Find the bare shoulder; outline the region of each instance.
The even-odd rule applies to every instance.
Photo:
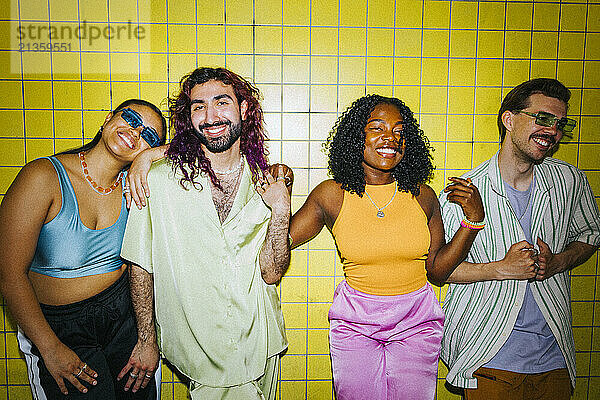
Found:
[[[13,184],[19,185],[23,184],[28,185],[33,185],[37,186],[37,189],[44,188],[50,185],[58,183],[58,176],[55,169],[50,160],[44,158],[40,158],[29,162],[23,167],[17,176]]]
[[[55,157],[70,174],[70,175],[74,176],[81,173],[81,162],[77,154],[63,154],[55,156]]]
[[[47,210],[56,198],[60,199],[60,190],[58,180],[58,176],[51,162],[47,159],[36,159],[26,164],[20,171],[9,188],[2,202],[3,209],[7,210],[28,210],[33,213],[37,209],[43,209]]]
[[[419,188],[420,192],[419,197],[424,196],[422,197],[429,200],[433,199],[437,199],[437,196],[435,192],[429,185],[425,184],[420,184]]]
[[[317,185],[314,190],[320,189],[318,190],[332,191],[343,192],[343,189],[342,189],[340,184],[336,182],[332,179],[326,179]]]
[[[290,227],[290,232],[297,246],[309,240],[318,234],[324,226],[331,230],[340,211],[343,201],[343,191],[338,183],[330,179],[322,182],[313,189],[300,209],[293,215]]]
[[[333,179],[329,179],[322,182],[314,188],[308,198],[315,202],[322,211],[325,223],[330,230],[332,228],[343,205],[344,191],[339,183],[335,182]]]
[[[418,196],[417,195],[417,200],[425,213],[430,220],[435,211],[439,209],[439,202],[437,196],[435,192],[429,185],[425,184],[419,184],[420,192]]]
[[[310,194],[311,197],[314,197],[314,199],[324,203],[335,200],[341,197],[343,198],[343,190],[340,184],[336,182],[332,179],[327,179],[315,187]]]

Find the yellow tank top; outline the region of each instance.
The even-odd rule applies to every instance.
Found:
[[[340,255],[347,283],[353,288],[365,293],[379,295],[395,295],[409,293],[422,287],[427,282],[425,264],[430,244],[430,235],[427,222],[427,217],[415,197],[410,193],[398,191],[393,200],[383,211],[385,215],[382,219],[377,216],[377,210],[365,193],[362,197],[345,191],[342,207],[332,229],[337,248]],[[392,197],[397,182],[384,185],[367,185],[366,190],[378,207],[384,206]]]

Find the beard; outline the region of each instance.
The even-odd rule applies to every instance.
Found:
[[[518,137],[512,139],[515,155],[520,159],[528,163],[539,164],[547,157],[552,155],[558,148],[558,144],[556,138],[550,135],[535,133],[528,136],[526,141],[522,138]],[[548,149],[544,151],[536,147],[536,145],[531,143],[535,137],[548,141],[550,145]]]
[[[242,130],[241,122],[235,124],[229,121],[227,122],[220,122],[212,124],[204,124],[194,129],[201,143],[212,153],[220,153],[230,149],[239,138],[241,136]],[[210,138],[203,133],[203,129],[220,125],[228,125],[229,129],[221,136],[214,138]]]

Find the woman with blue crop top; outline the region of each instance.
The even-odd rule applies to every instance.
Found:
[[[140,151],[165,143],[166,122],[157,106],[142,100],[132,99],[124,102],[107,115],[100,130],[91,142],[80,148],[30,162],[19,173],[7,192],[0,207],[0,291],[19,327],[18,340],[26,359],[32,392],[34,399],[74,398],[95,399],[155,399],[159,390],[153,382],[159,359],[153,324],[136,327],[133,309],[136,305],[129,293],[127,268],[119,256],[127,215],[122,186],[124,171]]]

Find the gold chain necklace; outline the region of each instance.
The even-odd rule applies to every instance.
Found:
[[[397,192],[397,184],[395,184],[395,187],[393,195],[391,199],[382,207],[378,207],[370,196],[366,190],[366,186],[365,189],[365,193],[370,201],[377,210],[377,212],[376,216],[379,218],[384,218],[386,214],[382,211],[388,206],[389,206],[394,199]]]
[[[104,188],[96,183],[93,178],[89,174],[88,167],[86,162],[85,157],[83,152],[79,152],[78,154],[81,166],[85,180],[96,193],[103,195],[107,195],[111,193],[119,185],[123,172],[122,170],[118,175],[114,183],[107,188]]]

